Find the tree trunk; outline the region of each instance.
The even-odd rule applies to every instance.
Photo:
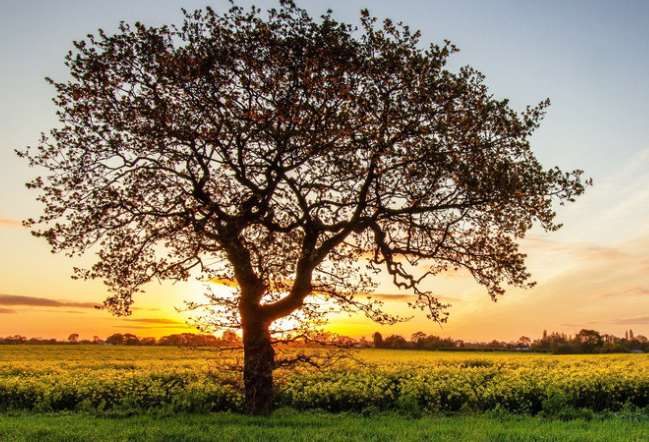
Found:
[[[272,412],[273,400],[273,379],[272,374],[274,366],[274,359],[275,353],[272,347],[268,325],[257,322],[250,324],[244,324],[243,329],[244,359],[244,371],[245,407],[246,413],[252,415],[266,415]]]

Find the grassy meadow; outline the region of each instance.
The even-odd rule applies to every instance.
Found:
[[[437,442],[632,442],[646,441],[649,437],[649,421],[635,419],[630,415],[612,419],[556,421],[527,416],[508,415],[502,416],[480,415],[438,415],[416,419],[395,413],[387,413],[369,417],[345,413],[305,412],[283,409],[268,417],[249,417],[231,413],[185,414],[164,416],[138,415],[120,418],[76,413],[37,414],[28,413],[6,416],[0,415],[0,440],[4,442],[226,442],[370,442],[414,442],[418,441]]]
[[[163,347],[36,346],[0,346],[0,441],[150,441],[357,440],[505,441],[570,440],[649,440],[649,356],[640,354],[559,356],[516,353],[468,353],[374,350],[356,351],[351,357],[321,371],[278,372],[275,414],[265,418],[252,418],[240,415],[243,401],[239,376],[223,369],[223,361],[213,352]]]

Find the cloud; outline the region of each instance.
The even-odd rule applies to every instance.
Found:
[[[620,249],[619,245],[609,246],[595,244],[591,242],[574,242],[565,240],[559,241],[546,235],[534,234],[529,234],[521,243],[522,248],[524,248],[526,253],[553,252],[569,255],[579,260],[592,260],[615,261],[626,259],[634,259],[635,257],[627,252]]]
[[[13,314],[17,313],[17,311],[13,309],[1,308],[0,309],[0,314]]]
[[[355,298],[358,299],[364,298],[369,296],[376,300],[385,301],[415,301],[418,297],[413,294],[396,294],[374,293],[364,293],[360,292],[354,294]],[[209,282],[211,283],[228,287],[236,287],[239,285],[234,281],[226,279],[213,278]],[[455,272],[444,272],[442,275],[449,273],[453,274],[448,278],[466,278],[471,276],[467,272],[465,273],[460,270]],[[447,297],[439,295],[435,295],[438,300],[442,302],[463,302],[460,299]],[[290,284],[293,280],[285,280],[286,284]],[[320,294],[316,289],[312,294]]]
[[[12,218],[5,216],[0,216],[0,227],[9,228],[23,228],[22,222],[13,218]]]
[[[151,330],[160,329],[191,329],[191,327],[184,325],[174,325],[152,326],[148,326],[126,325],[114,325],[113,328],[139,329]]]
[[[363,294],[365,293],[360,293],[355,296],[370,296],[374,299],[384,301],[413,301],[417,299],[416,295],[410,294],[385,294],[373,293]]]
[[[370,296],[374,299],[385,301],[414,301],[417,299],[417,295],[411,294],[377,294],[357,294],[357,296],[362,295]],[[439,301],[444,302],[462,302],[462,300],[455,298],[439,295],[434,295]]]
[[[576,244],[574,249],[570,251],[577,259],[586,260],[600,260],[617,261],[632,258],[632,256],[613,247],[602,247],[590,245]]]
[[[649,324],[649,316],[642,316],[638,317],[625,318],[617,319],[613,319],[605,322],[609,324],[616,325],[628,325]]]
[[[0,294],[0,305],[11,306],[24,306],[47,307],[67,307],[90,308],[95,308],[97,304],[89,302],[81,302],[57,300],[48,298]]]
[[[228,287],[238,287],[238,285],[237,281],[232,280],[223,278],[213,278],[208,281],[208,282],[214,284],[223,286]]]
[[[180,324],[186,326],[184,322],[179,321],[165,318],[130,318],[128,319],[122,319],[125,321],[132,322],[136,322],[156,324]]]
[[[634,287],[627,290],[624,293],[632,296],[649,296],[649,290],[643,287]]]
[[[43,312],[61,313],[76,314],[85,314],[88,312],[82,311],[78,311],[68,310],[64,311],[58,310],[40,310]]]
[[[595,297],[597,298],[612,298],[625,296],[638,297],[644,297],[649,296],[649,289],[642,287],[637,286],[635,287],[631,287],[626,289],[619,292],[606,292]]]

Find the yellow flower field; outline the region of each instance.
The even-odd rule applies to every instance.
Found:
[[[557,356],[539,354],[361,350],[353,354],[353,359],[319,371],[279,372],[277,378],[276,406],[288,406],[298,409],[321,409],[337,411],[399,410],[429,412],[507,410],[515,413],[554,414],[570,409],[599,411],[635,407],[643,408],[649,406],[649,356],[640,354]],[[240,410],[243,399],[238,376],[224,370],[213,352],[164,347],[42,346],[0,346],[0,408],[4,410],[17,409],[42,410],[123,410],[164,409],[190,411]]]

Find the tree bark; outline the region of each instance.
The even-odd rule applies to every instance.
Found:
[[[274,366],[274,359],[275,353],[271,343],[269,325],[255,321],[249,324],[243,324],[244,368],[245,412],[250,415],[266,415],[271,413],[273,408],[273,379],[272,374]]]

